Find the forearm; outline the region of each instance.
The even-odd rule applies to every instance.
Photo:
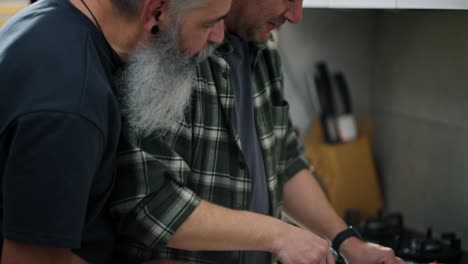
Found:
[[[334,238],[336,234],[343,230],[347,227],[343,220],[339,217],[329,202],[314,176],[307,170],[302,170],[287,182],[283,190],[284,208],[287,214],[291,216],[295,220],[308,229],[330,240]]]
[[[169,242],[168,246],[175,248],[187,250],[250,250],[271,252],[281,263],[289,264],[296,263],[323,263],[332,264],[333,258],[327,242],[313,233],[286,223],[272,217],[267,216],[245,211],[239,211],[228,209],[202,201],[185,222],[183,223]]]
[[[21,243],[10,240],[4,240],[3,244],[1,261],[0,263],[5,264],[36,263],[34,264],[61,264],[65,263],[72,264],[86,264],[87,262],[71,252],[69,249],[54,248],[41,246],[37,246],[29,244]]]
[[[167,247],[169,247],[187,250],[251,250],[272,252],[278,239],[288,232],[291,226],[275,218],[246,211],[239,211],[226,208],[204,201],[203,200],[190,216],[181,226],[170,240]]]

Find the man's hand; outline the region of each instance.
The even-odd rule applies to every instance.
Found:
[[[401,258],[396,257],[392,249],[368,242],[364,242],[356,238],[350,238],[345,240],[341,246],[340,251],[346,260],[348,264],[404,264],[405,262],[400,259]]]
[[[334,258],[330,250],[328,242],[311,232],[294,226],[290,226],[287,231],[279,236],[276,243],[274,243],[274,248],[271,252],[284,264],[331,264],[335,263]]]

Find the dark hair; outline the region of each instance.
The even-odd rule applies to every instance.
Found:
[[[132,16],[137,16],[141,10],[145,0],[112,0],[113,3],[120,12],[125,15]],[[169,4],[171,13],[178,15],[181,11],[192,8],[199,7],[207,1],[205,0],[169,0]]]

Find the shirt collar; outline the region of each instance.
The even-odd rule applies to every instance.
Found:
[[[225,37],[223,41],[217,48],[215,51],[215,54],[224,58],[231,54],[231,53],[235,51],[231,43],[229,43],[228,38]],[[255,56],[258,54],[267,47],[267,43],[251,43],[253,48],[253,53],[251,53]],[[227,34],[229,33],[225,33],[225,35]],[[271,35],[270,38],[271,40]]]

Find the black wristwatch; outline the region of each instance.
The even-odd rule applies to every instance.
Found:
[[[356,237],[361,240],[362,240],[362,236],[360,234],[354,227],[350,226],[348,228],[342,231],[336,235],[332,242],[332,247],[339,255],[339,249],[341,245],[344,241],[350,237]]]

